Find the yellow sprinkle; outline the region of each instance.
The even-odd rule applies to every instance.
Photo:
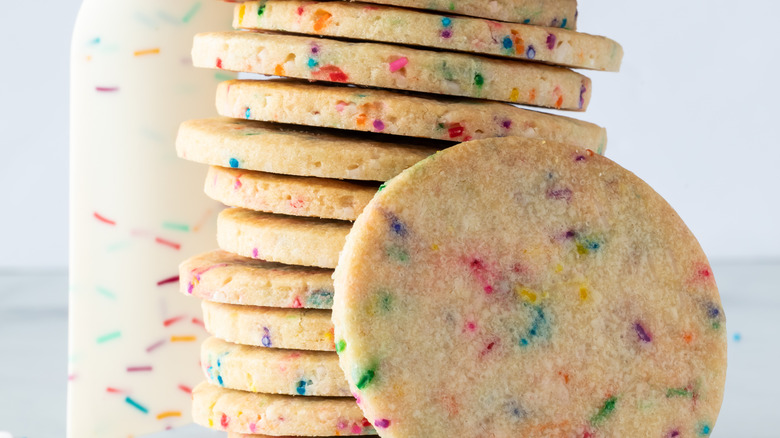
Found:
[[[563,271],[563,265],[559,264],[555,266],[555,272],[559,273]]]
[[[519,286],[518,285],[515,289],[516,293],[523,299],[532,303],[535,303],[537,300],[537,294],[525,288],[523,288]]]
[[[587,288],[583,286],[581,286],[579,291],[580,299],[583,301],[587,300],[589,296],[589,292]]]
[[[170,417],[181,417],[181,414],[182,415],[180,411],[167,411],[159,414],[155,417],[159,420]]]
[[[439,246],[436,244],[432,244],[431,248],[432,250],[437,251],[439,250]]]
[[[509,100],[516,103],[519,97],[519,91],[517,88],[513,88],[510,94]]]
[[[173,342],[193,342],[197,340],[196,336],[171,336],[170,341]]]
[[[245,15],[246,9],[246,5],[242,3],[239,9],[238,16],[239,25],[243,24],[243,20]]]
[[[214,424],[213,419],[209,418],[209,427],[212,427],[213,429]]]
[[[159,48],[154,48],[152,49],[143,50],[135,51],[133,55],[137,57],[140,56],[156,54],[157,54],[161,53]]]

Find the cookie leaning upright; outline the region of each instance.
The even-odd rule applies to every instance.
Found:
[[[722,401],[726,367],[725,320],[713,274],[699,244],[673,209],[642,180],[609,160],[582,148],[517,138],[472,141],[449,149],[413,166],[386,185],[354,224],[336,270],[333,316],[341,365],[367,416],[383,437],[518,436],[707,436],[712,430]]]

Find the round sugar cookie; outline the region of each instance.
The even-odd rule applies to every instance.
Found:
[[[722,402],[726,368],[726,322],[710,266],[697,241],[673,209],[643,181],[611,161],[579,147],[516,138],[467,142],[420,162],[394,179],[378,194],[355,223],[335,273],[336,292],[333,312],[340,363],[367,417],[383,437],[519,436],[526,437],[645,437],[706,436],[712,431]]]
[[[339,131],[228,118],[214,118],[186,121],[180,126],[176,142],[178,157],[206,164],[281,174],[340,179],[386,181],[417,162],[452,144],[451,142],[419,141],[415,139],[352,133],[348,136],[339,135]]]
[[[222,211],[218,216],[217,229],[217,239],[220,248],[241,256],[293,265],[312,266],[324,268],[335,268],[338,261],[338,255],[351,228],[352,222],[288,216],[257,212],[240,208],[231,208]]]
[[[277,31],[384,42],[490,55],[571,67],[607,71],[619,71],[624,49],[619,44],[608,38],[563,29],[502,22],[470,17],[442,15],[388,6],[379,6],[345,2],[316,2],[296,0],[249,1],[235,7],[233,27],[243,29]]]
[[[340,180],[311,177],[292,176],[211,166],[207,175],[205,185],[205,193],[210,197],[227,205],[258,211],[278,214],[354,221],[365,206],[372,199],[380,184],[348,182]]]
[[[203,382],[192,391],[193,402],[192,415],[195,423],[215,429],[244,434],[266,434],[274,436],[290,435],[295,436],[323,436],[376,435],[375,431],[362,414],[354,399],[349,398],[298,397],[283,395],[253,393],[222,388]]]
[[[333,352],[287,350],[240,345],[231,343],[212,337],[203,342],[201,350],[201,364],[207,379],[211,384],[237,390],[275,394],[344,397],[352,397],[349,387],[338,362],[338,356]]]
[[[517,136],[564,142],[602,152],[606,145],[606,129],[575,119],[523,109],[504,103],[413,94],[351,87],[310,84],[303,86],[299,82],[282,80],[242,80],[221,82],[217,91],[217,110],[222,116],[382,133],[453,141],[510,136]]]
[[[333,291],[332,270],[313,267],[296,266],[263,261],[240,256],[220,250],[193,256],[179,265],[180,289],[183,294],[190,295],[209,301],[230,304],[286,308],[298,308],[331,309],[333,300]]]
[[[334,351],[333,328],[330,311],[317,309],[298,309],[244,306],[210,302],[203,300],[202,304],[203,318],[207,332],[220,339],[238,344],[262,347],[285,349],[327,351]]]
[[[195,36],[192,54],[194,66],[320,81],[344,83],[389,89],[404,90],[518,103],[529,105],[567,110],[584,111],[589,103],[592,86],[590,79],[569,69],[536,63],[530,63],[484,57],[471,54],[425,50],[401,46],[364,42],[347,42],[323,38],[240,31],[204,33]]]

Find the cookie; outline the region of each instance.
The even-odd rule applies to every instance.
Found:
[[[242,434],[266,434],[274,436],[288,435],[301,436],[320,436],[375,435],[375,430],[364,418],[354,399],[346,398],[299,397],[246,392],[220,388],[204,382],[193,389],[193,420],[198,424],[212,428]]]
[[[257,434],[245,434],[230,432],[227,433],[228,438],[296,438],[298,437],[287,436],[283,437],[279,436],[273,436]],[[324,437],[327,438],[337,438],[335,437]]]
[[[517,436],[636,437],[705,436],[712,432],[722,400],[726,373],[726,337],[725,318],[710,265],[698,242],[672,208],[642,180],[609,160],[579,147],[515,138],[467,142],[429,158],[399,175],[370,203],[353,228],[335,274],[336,292],[333,311],[340,362],[365,414],[383,437]]]
[[[202,308],[205,327],[210,334],[226,341],[244,345],[285,349],[328,351],[334,351],[333,328],[328,310],[310,309],[290,309],[234,305],[202,301]]]
[[[364,184],[324,178],[291,176],[211,166],[206,179],[205,192],[208,196],[227,205],[240,207],[253,210],[286,215],[315,217],[328,219],[355,220],[367,203],[372,199],[380,184]]]
[[[601,152],[606,144],[606,130],[596,125],[570,118],[527,110],[502,103],[428,96],[386,91],[310,84],[303,87],[298,82],[278,80],[258,81],[225,81],[217,87],[217,109],[222,116],[382,133],[453,141],[510,136],[528,137],[573,144]]]
[[[203,342],[201,350],[201,363],[208,381],[213,385],[245,391],[278,394],[316,396],[351,397],[351,392],[338,363],[338,356],[332,352],[308,351],[296,351],[240,345],[234,344],[212,337]]]
[[[195,66],[319,81],[345,83],[375,87],[512,102],[558,109],[584,111],[588,106],[592,88],[590,79],[569,69],[536,63],[529,63],[483,57],[470,54],[425,50],[393,45],[364,42],[346,42],[323,38],[273,34],[241,31],[196,34],[193,49],[193,62]]]
[[[242,256],[293,265],[312,266],[327,268],[335,268],[340,250],[351,227],[351,222],[269,214],[238,208],[223,210],[218,216],[217,233],[218,244],[221,249]]]
[[[210,301],[229,304],[286,308],[301,308],[328,309],[332,308],[333,294],[332,270],[310,267],[287,265],[248,258],[220,250],[218,250],[191,257],[179,265],[180,289],[182,293]]]
[[[622,60],[623,50],[619,44],[607,38],[568,30],[458,16],[446,16],[401,8],[342,2],[311,2],[296,0],[268,0],[248,2],[235,6],[233,27],[244,29],[277,31],[392,43],[498,56],[579,68],[607,71],[618,71]]]
[[[178,157],[206,164],[281,174],[340,179],[386,181],[417,162],[454,143],[448,142],[415,141],[414,139],[357,133],[352,133],[348,136],[339,135],[339,131],[226,118],[214,118],[186,121],[180,126],[176,142]]]

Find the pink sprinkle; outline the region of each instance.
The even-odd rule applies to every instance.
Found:
[[[75,374],[70,374],[68,377],[68,381],[72,381],[76,380],[77,376],[77,374],[73,373]]]
[[[190,295],[193,293],[194,285],[194,283],[193,282],[189,282],[187,290]]]
[[[204,328],[205,328],[205,325],[203,321],[197,318],[193,317],[192,319],[192,323],[196,325],[198,325]]]
[[[164,239],[160,237],[156,237],[154,241],[160,244],[165,245],[177,250],[180,250],[181,246],[179,243],[177,243]]]
[[[250,423],[249,427],[251,432],[254,433],[256,432],[256,423]],[[303,9],[301,8],[300,8],[298,9]]]
[[[116,222],[105,217],[96,212],[93,213],[93,214],[95,218],[102,222],[107,224],[110,225],[116,225]]]
[[[467,321],[466,328],[467,330],[472,332],[475,331],[476,327],[476,323],[471,321],[469,321],[468,323]]]
[[[361,433],[362,432],[362,428],[358,425],[357,424],[353,424],[351,432],[356,435]]]
[[[373,124],[374,128],[378,131],[383,131],[385,128],[385,124],[380,120],[378,119],[373,122]]]
[[[297,12],[298,15],[302,15],[304,11],[304,8],[302,7],[298,7],[296,12]],[[253,431],[254,433],[254,430]]]
[[[192,392],[192,389],[185,385],[181,384],[177,386],[179,389],[189,394],[193,393]]]
[[[163,323],[165,327],[168,327],[173,324],[183,319],[184,317],[182,314],[181,316],[177,316],[172,318],[170,318],[164,321]]]
[[[335,108],[338,112],[342,112],[346,105],[346,102],[342,101],[340,101],[336,104]]]
[[[96,86],[95,89],[99,92],[115,92],[119,91],[119,87],[112,87]]]
[[[121,393],[122,391],[116,388],[111,387],[107,387],[106,390],[106,392],[111,393]]]
[[[150,366],[137,366],[133,367],[128,367],[126,368],[127,372],[143,372],[152,371],[154,367]]]
[[[171,283],[175,283],[179,281],[179,276],[177,275],[158,281],[156,286],[160,286]]]
[[[402,57],[398,59],[389,63],[389,68],[391,72],[395,72],[406,66],[408,64],[408,60],[406,57]]]
[[[160,347],[161,346],[165,343],[165,340],[161,340],[153,344],[146,348],[146,352],[150,352]]]
[[[258,258],[258,250],[257,248],[253,248],[252,253],[253,258]]]
[[[375,422],[375,426],[379,428],[386,428],[390,426],[390,420],[386,419],[380,419]]]

